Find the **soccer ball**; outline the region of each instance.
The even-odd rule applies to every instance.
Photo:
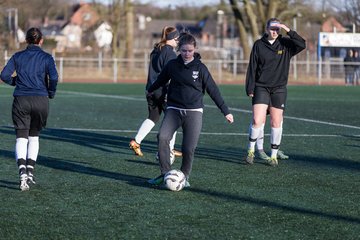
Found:
[[[186,178],[183,172],[179,170],[173,169],[175,170],[171,170],[165,174],[164,179],[165,187],[172,191],[179,191],[183,189],[184,187],[186,182]]]

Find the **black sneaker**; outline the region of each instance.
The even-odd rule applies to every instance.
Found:
[[[147,181],[148,183],[153,185],[160,186],[164,181],[164,176],[163,174],[155,178],[151,179],[150,179]]]

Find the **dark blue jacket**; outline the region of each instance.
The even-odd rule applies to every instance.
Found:
[[[55,94],[58,80],[58,74],[56,68],[55,62],[52,56],[41,49],[40,46],[29,44],[25,50],[15,53],[10,59],[2,71],[0,77],[5,83],[16,86],[14,91],[13,96],[48,96],[49,98],[53,98]],[[16,70],[16,76],[12,78],[12,76]]]
[[[201,61],[201,55],[195,52],[194,56],[194,60],[185,65],[181,55],[180,55],[175,59],[169,61],[161,72],[158,78],[148,90],[149,92],[153,92],[160,87],[166,85],[171,78],[168,88],[167,97],[167,106],[185,109],[196,109],[204,107],[203,98],[206,91],[217,106],[225,116],[230,113],[227,106],[224,101],[219,90],[208,69]]]

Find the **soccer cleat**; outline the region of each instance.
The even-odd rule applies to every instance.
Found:
[[[264,150],[261,150],[257,152],[257,157],[262,160],[266,161],[270,159],[270,157],[266,154]]]
[[[284,160],[289,159],[289,156],[284,154],[284,152],[280,150],[279,150],[277,154],[277,156],[280,160]]]
[[[19,186],[21,191],[25,191],[29,190],[29,186],[27,182],[28,178],[26,174],[22,174],[24,175],[21,175],[20,180],[20,186]]]
[[[172,151],[176,158],[177,157],[182,157],[182,152],[180,151],[178,151],[174,149]]]
[[[135,140],[131,140],[129,144],[130,149],[132,149],[134,151],[135,155],[142,156],[143,156],[143,154],[140,147],[140,143],[139,145]]]
[[[270,157],[268,161],[267,159],[267,162],[269,165],[274,167],[278,165],[278,161],[276,157],[271,157],[271,159]]]
[[[248,155],[246,157],[245,162],[248,164],[252,164],[254,163],[254,159],[255,155],[254,154],[254,150],[248,150]]]
[[[185,183],[184,188],[189,188],[190,186],[190,184],[188,180],[186,180]]]
[[[29,186],[29,184],[36,184],[36,182],[34,176],[32,174],[28,174],[27,182]]]
[[[150,179],[147,181],[148,183],[153,185],[160,186],[164,181],[164,176],[163,174],[155,178],[151,179]]]

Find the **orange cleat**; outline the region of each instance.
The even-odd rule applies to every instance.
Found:
[[[135,140],[131,140],[129,144],[130,149],[132,149],[134,151],[135,155],[142,156],[143,156],[143,154],[140,147],[140,143],[139,145]]]
[[[177,157],[182,157],[182,152],[180,151],[178,151],[174,149],[172,150],[176,158]]]

